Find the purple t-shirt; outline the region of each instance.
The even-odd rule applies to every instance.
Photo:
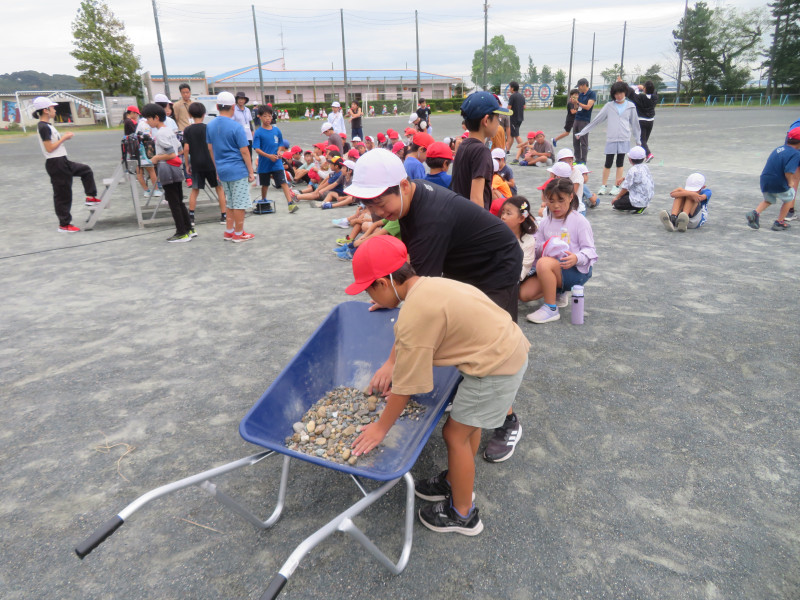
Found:
[[[565,219],[557,219],[547,216],[542,219],[535,234],[537,248],[541,248],[549,238],[560,235],[561,228],[566,227],[569,234],[569,251],[576,255],[578,260],[576,267],[582,273],[588,273],[589,268],[596,262],[598,257],[595,248],[592,229],[588,220],[575,210],[571,210]]]

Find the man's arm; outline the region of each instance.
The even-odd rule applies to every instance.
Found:
[[[240,151],[248,171],[248,181],[252,182],[256,179],[253,171],[252,162],[249,151],[249,147],[245,146],[240,148]]]
[[[486,183],[486,179],[482,178],[478,178],[472,179],[470,193],[470,200],[482,208],[484,208],[484,203],[483,196]]]
[[[365,426],[360,434],[353,443],[353,454],[356,456],[367,453],[380,444],[405,408],[410,398],[410,395],[400,395],[391,393],[388,398],[384,409],[378,421]]]
[[[60,146],[66,141],[70,139],[75,135],[70,131],[63,134],[60,139],[56,141],[48,140],[42,140],[44,148],[48,153],[52,152]]]

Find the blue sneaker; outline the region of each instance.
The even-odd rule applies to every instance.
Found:
[[[355,248],[349,246],[341,246],[342,252],[337,252],[337,256],[340,260],[347,261],[351,261],[355,252]]]
[[[746,214],[746,217],[748,226],[754,229],[759,229],[760,226],[759,221],[759,213],[755,210],[754,210]]]
[[[557,146],[557,140],[555,138],[551,138],[551,142],[554,148]]]
[[[330,202],[323,202],[321,206],[321,209],[331,209],[332,207],[332,203]]]

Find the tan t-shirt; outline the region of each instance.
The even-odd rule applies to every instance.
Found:
[[[173,116],[177,124],[179,131],[184,131],[192,122],[191,118],[188,112],[188,107],[190,103],[186,103],[181,99],[173,104]]]
[[[499,307],[482,292],[473,286],[450,279],[421,277],[408,293],[394,328],[395,336],[396,359],[392,379],[392,389],[395,394],[408,395],[430,392],[433,388],[433,366],[455,366],[463,373],[478,377],[515,374],[524,365],[530,345],[518,325],[514,323],[508,313]]]

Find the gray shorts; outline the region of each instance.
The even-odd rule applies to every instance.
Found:
[[[790,189],[780,193],[776,193],[762,192],[764,201],[770,204],[774,204],[777,201],[784,203],[792,202],[795,198],[795,192],[793,188],[788,188]]]
[[[627,154],[630,149],[630,144],[629,140],[624,142],[607,142],[605,146],[605,155],[614,154]]]
[[[527,369],[528,363],[527,358],[524,365],[515,375],[491,375],[480,378],[462,373],[463,379],[460,384],[455,397],[450,415],[457,422],[466,425],[486,429],[494,429],[502,425],[508,412],[514,401],[524,375]]]

